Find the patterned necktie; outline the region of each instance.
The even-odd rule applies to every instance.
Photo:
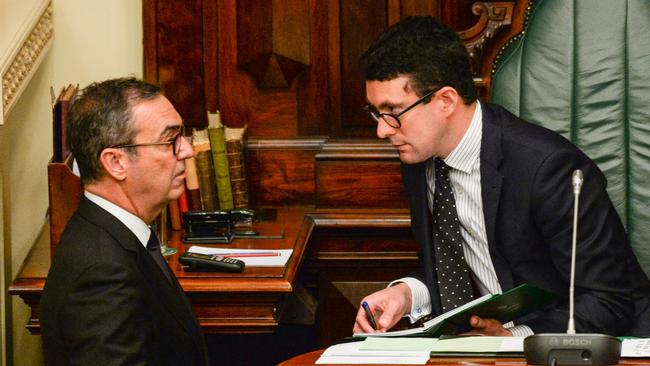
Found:
[[[172,282],[171,277],[170,269],[162,255],[159,241],[155,233],[152,230],[149,239],[147,243],[147,248],[149,252],[161,270],[170,282]]]
[[[434,248],[436,259],[439,293],[443,313],[451,310],[472,300],[473,294],[467,264],[464,257],[462,245],[463,240],[461,236],[455,201],[449,176],[449,167],[439,158],[435,158],[435,165],[434,222]]]

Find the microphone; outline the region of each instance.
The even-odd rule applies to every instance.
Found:
[[[556,333],[538,334],[526,337],[524,341],[524,354],[528,364],[557,366],[566,365],[613,365],[619,362],[621,350],[621,342],[613,336],[602,334],[576,334],[574,323],[574,290],[576,249],[577,237],[579,196],[584,179],[581,169],[576,169],[572,175],[572,183],[574,195],[574,210],[572,240],[572,250],[569,295],[569,320],[566,334]]]
[[[570,274],[569,300],[570,300],[569,318],[567,330],[567,334],[576,334],[574,323],[574,293],[575,271],[576,248],[577,238],[578,214],[578,207],[579,197],[583,181],[583,172],[579,169],[575,169],[572,175],[572,181],[574,196],[574,211],[573,220],[572,243],[571,271]]]

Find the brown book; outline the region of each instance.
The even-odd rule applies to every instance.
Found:
[[[201,130],[195,129],[193,132],[193,145],[195,153],[196,170],[199,186],[201,199],[203,210],[210,211],[215,210],[219,210],[219,203],[217,195],[216,184],[214,172],[214,166],[212,160],[212,155],[209,138],[206,130]]]
[[[180,207],[178,199],[174,199],[176,200],[171,200],[168,204],[167,210],[169,215],[169,222],[171,229],[175,231],[179,231],[182,229]]]
[[[203,208],[201,200],[199,180],[197,173],[195,157],[185,159],[186,173],[186,192],[188,204],[188,210],[193,211],[201,211]]]
[[[78,85],[69,84],[68,86],[63,88],[54,102],[53,107],[53,157],[52,162],[63,162],[70,152],[67,142],[66,133],[67,124],[70,107],[77,95]]]
[[[225,134],[226,150],[229,166],[230,179],[234,208],[240,209],[249,207],[248,181],[246,172],[245,155],[245,139],[247,126],[239,128],[225,128]]]
[[[189,211],[188,202],[188,191],[187,189],[183,191],[183,192],[178,200],[179,202],[179,206],[181,215]]]

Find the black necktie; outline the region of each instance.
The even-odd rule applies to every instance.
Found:
[[[449,179],[449,167],[439,158],[435,158],[435,188],[433,209],[434,215],[434,248],[436,259],[436,268],[442,311],[446,312],[466,303],[473,299],[473,293],[467,264],[464,257],[462,245],[463,240],[461,235],[454,197]]]
[[[147,243],[147,248],[149,252],[161,270],[170,282],[172,282],[171,277],[170,270],[165,260],[162,255],[159,241],[155,233],[152,230],[149,239]]]

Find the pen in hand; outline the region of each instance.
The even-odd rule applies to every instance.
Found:
[[[378,329],[377,324],[371,311],[367,302],[365,301],[364,300],[361,304],[361,305],[365,312],[368,320],[374,330],[376,330]]]

